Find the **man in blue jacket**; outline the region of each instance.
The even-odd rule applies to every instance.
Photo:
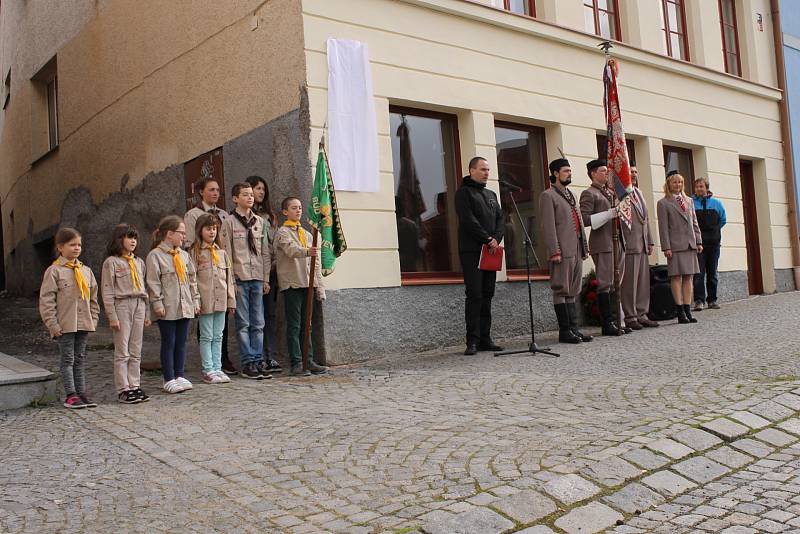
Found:
[[[701,311],[705,305],[712,309],[719,309],[717,302],[718,270],[721,244],[721,229],[726,223],[726,212],[720,200],[714,198],[709,188],[709,180],[704,177],[699,177],[694,182],[694,191],[693,202],[699,226],[702,234],[703,250],[698,256],[700,272],[694,276],[694,311]]]

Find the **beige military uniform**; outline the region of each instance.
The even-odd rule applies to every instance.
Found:
[[[52,266],[47,268],[44,274],[39,296],[39,309],[41,317],[51,336],[82,331],[95,332],[99,317],[98,286],[95,278],[90,268],[82,263],[79,268],[89,288],[90,298],[88,302],[82,298],[75,277],[75,272],[69,267],[64,266],[69,262],[61,255]]]
[[[583,225],[577,206],[571,206],[568,200],[556,190],[557,186],[553,185],[543,192],[540,197],[539,208],[542,236],[550,259],[557,254],[561,255],[561,262],[549,261],[550,273],[550,281],[554,304],[573,302],[581,290],[582,262],[588,255]],[[566,189],[566,195],[574,201],[574,196]]]
[[[631,194],[632,210],[632,218],[630,230],[624,222],[621,226],[624,235],[626,248],[625,253],[625,274],[621,283],[621,300],[626,321],[644,319],[649,309],[650,291],[650,271],[648,259],[648,248],[653,246],[653,241],[649,226],[649,213],[643,196],[638,188],[634,188]]]
[[[611,289],[614,279],[613,250],[614,240],[614,225],[618,223],[616,218],[597,228],[592,228],[589,239],[589,247],[594,264],[598,285],[598,293],[607,292]],[[604,212],[616,205],[616,199],[612,203],[599,187],[593,185],[582,192],[580,199],[580,209],[584,225],[591,226],[591,215]],[[625,258],[623,250],[619,245],[618,252],[618,262],[621,278],[624,271],[624,262]]]

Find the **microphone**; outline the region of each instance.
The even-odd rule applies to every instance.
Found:
[[[522,191],[522,188],[516,185],[501,179],[498,181],[501,187],[504,187],[512,191]]]

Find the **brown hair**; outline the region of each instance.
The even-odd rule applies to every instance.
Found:
[[[288,209],[288,205],[292,200],[296,200],[301,203],[301,207],[302,206],[302,202],[298,197],[290,196],[285,198],[284,198],[282,202],[281,203],[281,209],[284,210]]]
[[[266,218],[268,222],[273,228],[277,226],[277,217],[271,205],[269,196],[270,194],[268,185],[265,179],[256,175],[246,177],[245,181],[255,189],[258,183],[263,184],[265,192],[263,202],[254,201],[253,211],[258,215]]]
[[[221,248],[222,246],[220,239],[221,220],[217,215],[210,213],[206,213],[197,218],[195,229],[195,238],[191,248],[192,259],[195,259],[199,257],[204,242],[202,236],[202,228],[214,226],[219,230],[215,237],[214,244]]]
[[[57,247],[65,244],[73,240],[73,239],[81,237],[81,235],[78,231],[73,228],[67,227],[63,227],[57,231],[54,237],[54,257],[58,257],[60,254]]]
[[[243,183],[238,183],[233,186],[232,191],[232,196],[235,197],[239,196],[241,190],[244,189],[248,189],[248,188],[252,189],[252,185],[246,182],[241,182]]]
[[[196,181],[193,185],[193,192],[197,194],[199,198],[197,204],[194,206],[203,209],[203,202],[202,193],[210,182],[215,182],[219,187],[220,185],[219,181],[215,177],[211,176],[206,176]],[[222,194],[222,191],[219,192]]]
[[[137,230],[133,225],[126,223],[121,223],[116,226],[112,232],[111,239],[107,246],[107,256],[121,256],[125,251],[123,245],[124,238],[130,238],[139,239],[139,235]]]
[[[176,215],[169,215],[162,218],[153,234],[153,243],[151,249],[157,248],[164,239],[168,231],[176,231],[184,222],[182,218]]]

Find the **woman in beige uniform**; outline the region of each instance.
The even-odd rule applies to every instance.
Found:
[[[691,323],[698,322],[691,315],[691,307],[693,292],[693,275],[699,272],[697,254],[702,252],[702,238],[696,217],[692,200],[684,194],[684,178],[674,170],[668,174],[664,187],[664,196],[657,204],[658,223],[661,248],[667,258],[671,289],[675,302],[679,323]]]

